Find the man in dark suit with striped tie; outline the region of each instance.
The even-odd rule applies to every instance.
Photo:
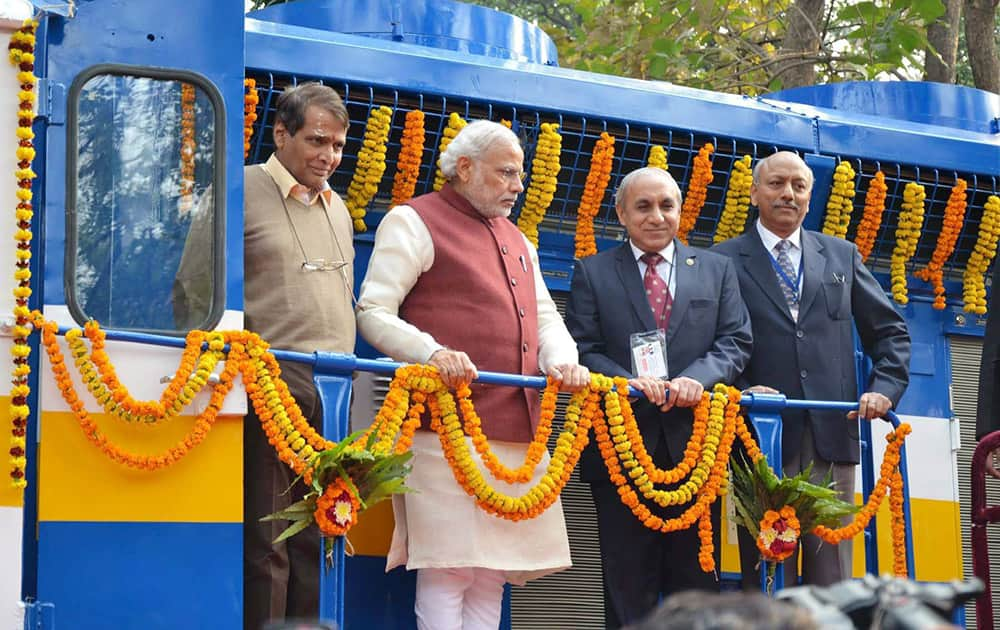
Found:
[[[645,445],[658,468],[671,468],[681,461],[692,430],[692,409],[700,400],[704,389],[718,382],[732,383],[745,366],[752,347],[749,318],[740,296],[734,266],[728,258],[687,246],[675,240],[681,205],[681,192],[670,174],[660,168],[644,168],[631,172],[622,179],[615,197],[618,217],[628,234],[628,240],[620,246],[580,260],[575,267],[566,318],[567,327],[578,343],[580,362],[595,372],[625,377],[649,399],[635,402],[635,415]],[[597,513],[603,570],[606,626],[613,629],[637,621],[655,607],[660,597],[684,589],[718,590],[717,576],[700,571],[697,528],[666,534],[648,529],[622,504],[593,440],[580,459],[580,479],[590,482]],[[667,360],[641,368],[644,357],[633,355],[633,335],[661,331]],[[665,518],[678,517],[684,507],[662,508],[647,502],[654,513]],[[641,346],[662,357],[664,348],[653,342]],[[718,551],[718,506],[712,511]]]
[[[754,169],[750,201],[759,209],[759,220],[746,233],[711,248],[733,259],[752,324],[755,348],[741,380],[757,391],[780,392],[793,399],[859,401],[859,412],[848,415],[836,411],[788,410],[783,413],[782,464],[786,475],[796,474],[813,462],[814,479],[821,479],[830,470],[843,499],[854,501],[855,469],[860,457],[858,415],[866,420],[882,416],[898,403],[908,383],[910,341],[905,322],[886,297],[885,292],[863,263],[853,242],[801,229],[811,195],[814,174],[796,153],[781,151],[761,160]],[[830,584],[851,577],[852,546],[849,540],[835,546],[823,544],[813,534],[802,537],[803,581],[810,584]],[[759,589],[759,572],[754,570],[759,554],[752,538],[741,528],[740,550],[744,589]],[[873,367],[864,392],[859,395],[854,350],[854,328]],[[786,584],[794,584],[797,562],[795,556],[785,561]]]

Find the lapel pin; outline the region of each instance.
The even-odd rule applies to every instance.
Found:
[[[835,282],[838,283],[845,283],[846,279],[846,274],[840,274],[834,273],[833,276]]]
[[[687,266],[692,266],[696,263],[693,257],[688,257],[685,262]]]

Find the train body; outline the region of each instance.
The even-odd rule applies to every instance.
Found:
[[[604,131],[616,138],[610,188],[626,173],[647,163],[653,147],[664,147],[668,168],[686,193],[698,150],[711,143],[713,180],[689,239],[696,246],[712,245],[734,164],[746,155],[756,160],[782,148],[801,152],[817,177],[806,228],[820,229],[838,162],[851,163],[858,193],[847,237],[854,240],[866,190],[879,170],[888,186],[885,211],[868,264],[888,291],[889,268],[905,185],[914,181],[926,187],[926,219],[907,275],[931,260],[951,190],[960,178],[968,182],[968,209],[953,253],[944,264],[946,308],[934,308],[931,285],[910,278],[910,303],[898,306],[913,337],[911,384],[897,411],[915,427],[908,444],[916,579],[938,583],[970,575],[967,505],[980,346],[986,317],[963,309],[961,284],[989,196],[1000,195],[1000,97],[966,88],[918,83],[866,83],[825,86],[751,98],[559,68],[553,43],[539,28],[506,14],[447,0],[300,0],[247,14],[239,1],[187,0],[169,5],[153,0],[74,0],[40,3],[35,59],[38,87],[30,305],[65,327],[96,319],[105,327],[179,337],[190,328],[243,328],[243,164],[265,161],[272,149],[275,100],[285,86],[316,79],[332,86],[344,97],[352,120],[344,160],[330,184],[343,195],[351,180],[369,113],[380,105],[393,108],[386,173],[355,237],[355,286],[360,286],[380,218],[387,212],[405,113],[423,110],[427,137],[416,192],[431,190],[440,141],[450,118],[506,120],[523,141],[529,173],[542,123],[559,123],[562,169],[553,201],[539,227],[539,253],[544,277],[558,304],[564,304],[572,271],[577,213],[594,145]],[[120,466],[88,442],[55,384],[48,360],[33,335],[27,492],[0,487],[0,626],[42,628],[242,628],[242,423],[247,401],[240,386],[231,394],[206,441],[164,471],[139,471]],[[602,606],[596,526],[587,488],[574,480],[563,494],[574,568],[506,593],[504,625],[515,628],[599,628]],[[355,554],[344,561],[344,628],[412,628],[413,574],[383,571],[393,517],[383,504],[365,514],[350,539]],[[179,350],[121,341],[107,344],[115,369],[136,398],[156,399],[179,361]],[[159,453],[181,441],[208,400],[201,394],[177,420],[161,428],[116,424],[92,398],[86,404],[111,439],[136,452]],[[387,384],[384,378],[361,374],[354,383],[353,427],[369,423]],[[173,301],[183,258],[203,271],[197,311],[180,316]],[[18,105],[15,69],[0,69],[0,124],[14,130]],[[603,250],[623,238],[608,193],[595,219],[596,241]],[[12,313],[14,250],[7,235],[0,263],[0,309]],[[724,528],[721,579],[732,583],[738,574],[735,528]],[[891,565],[888,521],[881,517],[877,540],[869,545],[884,569]],[[873,423],[870,455],[877,468],[888,427]],[[15,135],[6,132],[0,172],[15,171]],[[189,260],[184,246],[196,224],[208,243]],[[0,181],[0,202],[14,208],[16,181]],[[253,79],[258,101],[246,117],[246,78]],[[13,213],[0,214],[0,233],[15,234]],[[864,544],[855,546],[855,574],[866,571]],[[359,338],[356,355],[373,359],[377,353]],[[0,33],[7,38],[20,21],[4,19]],[[186,138],[197,148],[189,158],[182,157]],[[6,410],[11,394],[4,383],[0,398]],[[12,347],[9,326],[0,346]]]

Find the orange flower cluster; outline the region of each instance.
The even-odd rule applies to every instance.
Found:
[[[790,557],[796,551],[801,533],[801,525],[792,506],[785,505],[779,511],[767,510],[760,524],[760,529],[756,544],[763,559],[774,562],[781,562]]]
[[[613,159],[615,138],[606,132],[602,132],[593,149],[590,166],[580,203],[577,212],[577,222],[575,234],[575,257],[579,259],[597,253],[594,231],[594,220],[600,210],[610,178]]]
[[[471,390],[467,384],[463,385],[456,390],[456,396],[464,424],[465,434],[470,437],[476,450],[484,464],[496,479],[511,483],[526,483],[530,481],[537,466],[547,450],[547,442],[552,429],[552,422],[555,414],[558,391],[558,383],[549,377],[541,402],[540,421],[532,440],[528,445],[525,462],[518,468],[513,470],[503,465],[489,448],[487,438],[482,431],[481,420],[475,410],[471,398]]]
[[[195,131],[195,104],[196,94],[194,85],[182,82],[181,89],[181,134],[180,157],[180,193],[179,212],[183,215],[190,211],[193,205],[193,197],[195,177],[195,150],[196,146]]]
[[[344,535],[357,521],[361,506],[358,498],[343,478],[338,477],[326,487],[323,494],[317,499],[314,519],[322,535],[326,537],[332,537]]]
[[[902,206],[899,215],[897,228],[895,233],[896,241],[890,260],[890,269],[891,291],[896,302],[904,305],[908,303],[908,296],[905,266],[914,254],[919,240],[924,219],[924,202],[926,195],[924,187],[916,182],[910,182],[905,186]]]
[[[191,431],[179,442],[161,455],[137,455],[126,451],[113,444],[99,429],[77,394],[56,336],[58,326],[54,322],[46,321],[37,310],[34,314],[34,325],[42,330],[42,342],[48,354],[56,383],[63,397],[73,412],[87,439],[112,460],[135,469],[154,471],[171,465],[184,457],[205,439],[213,426],[226,396],[233,386],[235,378],[246,358],[246,350],[242,343],[232,340],[226,365],[220,376],[219,383],[214,386],[208,406],[197,418]],[[213,359],[216,363],[224,357],[221,347],[223,343],[220,333],[211,333],[210,342],[209,354],[214,354]],[[120,392],[114,392],[114,397],[123,396]]]
[[[890,511],[893,527],[894,570],[897,575],[906,575],[904,529],[902,508],[903,498],[902,478],[899,470],[900,452],[906,436],[913,430],[908,423],[901,423],[887,438],[888,443],[880,470],[880,476],[866,504],[855,516],[852,522],[842,527],[834,529],[824,526],[814,528],[813,533],[829,544],[837,544],[860,534],[877,512],[886,493],[890,494]]]
[[[252,137],[254,125],[257,119],[256,108],[259,102],[259,96],[255,80],[251,78],[247,78],[244,82],[245,89],[244,102],[244,160],[248,157],[251,146],[250,141]]]
[[[647,163],[647,167],[660,168],[664,170],[668,170],[667,153],[666,149],[661,145],[655,145],[650,148]]]
[[[465,119],[454,112],[449,115],[448,123],[443,131],[438,150],[439,159],[452,140],[468,123]],[[440,191],[446,182],[446,179],[439,166],[436,170],[433,186],[433,191]]]
[[[986,293],[984,277],[990,263],[996,255],[997,243],[1000,236],[1000,197],[991,194],[984,205],[976,243],[972,252],[969,257],[963,277],[963,289],[964,311],[982,315],[987,312]]]
[[[942,310],[946,307],[945,292],[943,281],[943,266],[954,250],[958,237],[963,225],[967,206],[966,201],[967,182],[959,177],[950,194],[945,210],[941,229],[938,234],[936,245],[930,260],[925,268],[914,273],[916,277],[932,283],[935,296],[933,307],[938,310]]]
[[[16,151],[17,168],[14,174],[16,181],[15,243],[14,298],[12,341],[12,364],[9,414],[11,420],[9,445],[10,479],[13,487],[19,489],[26,488],[25,470],[27,459],[26,431],[30,410],[26,402],[30,393],[29,379],[30,371],[29,358],[31,350],[28,340],[31,315],[28,304],[32,292],[30,283],[31,225],[33,214],[31,182],[37,176],[31,168],[35,153],[32,130],[37,78],[34,73],[35,34],[38,22],[28,19],[12,35],[8,46],[10,63],[18,69],[17,80],[19,84],[16,136],[18,140]]]
[[[706,143],[698,152],[693,161],[693,166],[681,212],[680,221],[676,238],[687,245],[687,235],[694,227],[707,197],[707,187],[713,180],[711,155],[714,151],[713,143]]]
[[[831,192],[828,200],[822,233],[845,239],[853,209],[853,199],[856,193],[854,183],[856,174],[849,161],[841,161],[834,170]]]
[[[412,198],[414,194],[422,160],[425,142],[425,116],[421,110],[417,109],[407,112],[402,133],[401,146],[397,162],[397,167],[392,190],[392,206],[399,205]]]
[[[883,171],[877,171],[871,180],[866,196],[862,218],[858,226],[855,241],[863,262],[867,260],[871,253],[880,227],[885,207],[887,188]]]

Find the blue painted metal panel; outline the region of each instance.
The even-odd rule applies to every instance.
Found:
[[[60,522],[44,521],[38,524],[43,543],[40,550],[39,600],[54,603],[62,628],[76,630],[105,630],[109,628],[143,630],[175,630],[179,628],[213,630],[242,629],[242,524],[170,523]],[[157,584],[170,585],[160,589]]]
[[[72,19],[49,16],[48,58],[46,66],[37,70],[53,83],[67,87],[82,70],[98,64],[120,64],[193,70],[207,77],[222,93],[227,113],[225,130],[227,153],[233,155],[243,143],[243,6],[237,2],[214,2],[210,0],[187,0],[180,11],[164,12],[162,3],[155,0],[108,0],[83,4]],[[50,126],[47,141],[48,156],[43,173],[46,181],[45,228],[47,251],[45,270],[48,303],[66,303],[63,288],[63,270],[66,235],[64,210],[67,198],[64,176],[67,166],[65,126]],[[232,309],[242,309],[242,165],[240,159],[228,159],[226,163],[226,307]]]
[[[906,320],[912,344],[910,383],[896,410],[902,414],[947,418],[953,417],[950,405],[950,366],[946,325],[952,316],[951,311],[933,309],[931,303],[920,300],[911,302],[905,306],[897,306]]]
[[[256,19],[444,49],[472,55],[479,55],[551,65],[557,64],[557,50],[550,37],[541,29],[518,17],[483,7],[447,0],[299,0],[291,3],[277,5],[249,14]]]

